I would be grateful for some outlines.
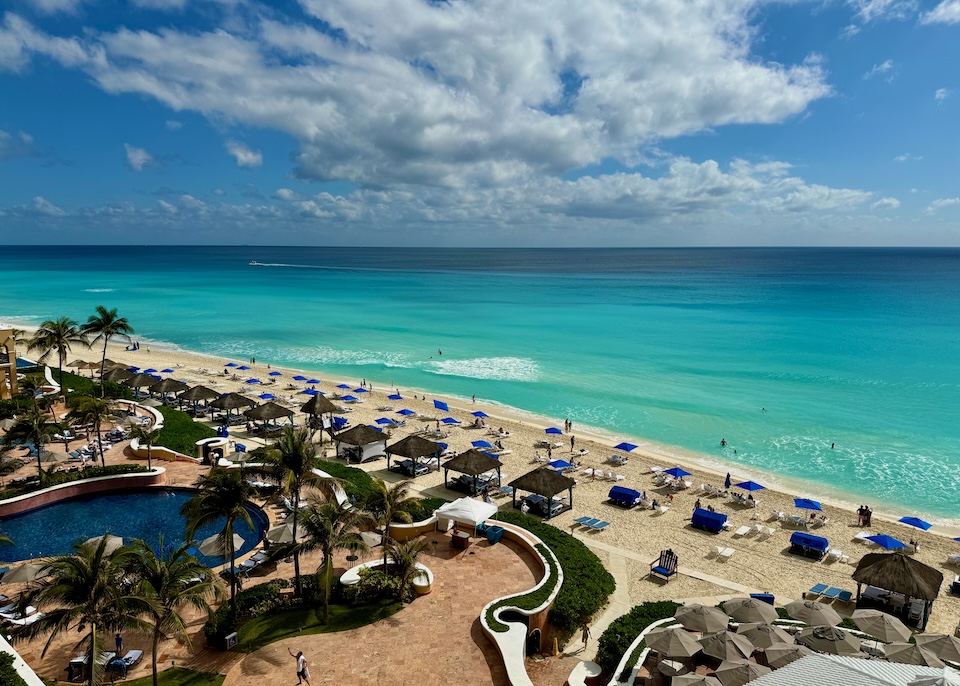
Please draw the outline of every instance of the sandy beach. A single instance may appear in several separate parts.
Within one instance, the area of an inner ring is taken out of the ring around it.
[[[607,458],[616,453],[609,438],[574,424],[576,454],[570,454],[570,435],[555,437],[562,445],[553,449],[553,457],[578,461],[572,508],[550,522],[580,537],[606,560],[615,555],[625,560],[630,602],[636,603],[652,599],[727,596],[749,591],[774,593],[780,598],[796,599],[817,582],[856,591],[851,575],[863,554],[881,549],[852,540],[861,529],[854,511],[823,501],[827,524],[810,532],[829,539],[831,548],[840,549],[849,561],[816,562],[787,553],[789,536],[796,528],[790,517],[809,513],[794,508],[793,497],[818,495],[767,488],[754,494],[759,503],[757,508],[744,507],[728,497],[706,497],[700,490],[701,483],[723,487],[724,476],[692,462],[683,463],[694,488],[676,492],[667,512],[617,508],[606,501],[612,482],[583,474],[587,468],[599,468],[624,477],[617,483],[647,493],[666,504],[668,490],[656,486],[651,467],[672,468],[678,461],[643,450],[632,451],[625,466],[608,465]],[[463,425],[445,429],[451,450],[468,450],[472,440],[490,439],[485,430],[470,428],[473,411],[482,410],[488,414],[487,427],[502,427],[511,434],[501,442],[509,452],[501,457],[506,482],[537,467],[535,443],[543,439],[545,426],[563,426],[563,418],[552,421],[496,406],[433,395],[418,389],[399,389],[404,401],[388,401],[386,397],[397,390],[368,379],[373,391],[362,395],[364,402],[351,405],[350,424],[371,423],[380,416],[396,417],[395,411],[406,407],[418,413],[405,427],[392,430],[391,443],[423,428],[423,418],[456,417]],[[184,351],[160,349],[141,341],[140,351],[126,351],[123,344],[110,345],[108,358],[144,368],[175,369],[174,377],[192,385],[203,384],[224,392],[237,391],[252,397],[264,392],[291,399],[297,407],[309,398],[297,393],[305,387],[291,380],[300,370],[268,366],[265,361],[233,360],[252,369],[224,376],[224,359]],[[927,630],[953,633],[960,610],[960,599],[946,593],[957,570],[946,564],[947,555],[956,551],[955,533],[938,527],[926,532],[875,516],[869,534],[884,533],[904,541],[920,541],[915,558],[942,571],[946,579]],[[689,521],[696,499],[730,516],[731,529],[714,536],[690,527]],[[667,546],[677,551],[684,575],[665,586],[646,579],[649,563]],[[444,488],[442,470],[417,478],[413,487],[424,493],[453,499],[462,495]],[[329,394],[337,392],[336,385],[345,382],[357,388],[361,379],[341,379],[315,372],[302,372],[305,377],[320,379],[319,389]],[[602,533],[584,533],[571,526],[575,518],[588,515],[611,523]],[[391,482],[401,478],[379,460],[360,467]],[[759,525],[775,530],[771,536],[734,534],[738,527]],[[730,559],[719,559],[715,553],[717,546],[736,550]],[[99,359],[95,351],[79,351],[70,358]],[[449,413],[434,409],[434,398],[448,402]],[[237,441],[249,441],[241,426],[231,433]],[[509,498],[499,498],[500,509],[513,509]],[[770,517],[776,511],[786,514],[785,523]],[[264,381],[263,385],[243,383],[250,376]],[[753,474],[734,473],[734,483]],[[284,376],[269,377],[269,371],[280,371]],[[304,415],[294,417],[302,423]]]

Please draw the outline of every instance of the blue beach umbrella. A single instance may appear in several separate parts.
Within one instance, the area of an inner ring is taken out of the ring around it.
[[[638,447],[638,446],[627,442],[623,442],[613,447],[614,449],[626,451],[626,452],[630,452]]]
[[[250,367],[245,365],[241,365],[236,367],[237,370],[245,371],[250,369]]]
[[[433,402],[434,408],[445,411],[450,411],[446,402],[445,402],[434,399]]]
[[[820,503],[816,501],[810,499],[802,498],[795,498],[794,500],[796,508],[801,509],[807,509],[811,510],[822,511],[822,507]]]
[[[305,382],[309,385],[316,385],[321,383],[322,382],[318,379],[310,379]]]
[[[675,478],[681,478],[692,475],[691,473],[679,467],[674,467],[663,471],[665,472],[662,472]]]
[[[336,387],[339,389],[350,389],[351,387],[349,385],[345,384],[338,384]]]
[[[235,367],[239,366],[235,363],[231,362],[224,364],[225,367]]]
[[[306,381],[308,377],[301,375],[297,375],[293,377],[292,376],[293,380],[300,381]]]
[[[403,400],[402,396],[399,394],[393,394],[388,396],[388,399],[394,401]]]
[[[250,384],[259,384],[261,383],[260,379],[252,378],[247,380],[243,383]]]
[[[269,371],[269,376],[282,376],[282,373],[278,371],[271,371],[270,373]]]
[[[379,426],[368,425],[368,427],[373,429],[379,432],[382,432],[382,428],[378,427]]]
[[[746,481],[734,485],[736,488],[740,488],[749,491],[756,491],[765,489],[765,486],[764,486],[752,481]]]
[[[558,459],[552,461],[548,463],[548,466],[556,470],[568,469],[576,466],[566,460]]]
[[[265,400],[271,400],[276,399],[276,396],[272,394],[268,393],[263,393],[258,396],[260,399]]]
[[[493,447],[491,443],[485,440],[477,440],[472,442],[472,446],[476,448],[491,448]]]
[[[452,417],[447,417],[443,419],[440,421],[444,424],[451,425],[456,425],[461,423],[460,421]]]
[[[417,413],[416,412],[405,408],[395,412],[398,414],[402,416],[407,416],[414,415]]]
[[[441,447],[441,451],[443,451],[447,449],[449,444],[441,442],[435,442]]]
[[[376,418],[375,422],[379,425],[391,425],[395,424],[394,420],[384,417]]]
[[[350,395],[346,395],[341,397],[341,400],[348,402],[355,402],[359,399],[354,396]]]
[[[500,456],[497,455],[486,451],[479,451],[483,454],[489,457],[491,457],[497,460],[500,460]]]
[[[929,530],[933,525],[925,521],[916,517],[909,516],[905,516],[898,520],[899,522],[924,530]]]
[[[302,391],[300,391],[300,394],[306,394],[311,396],[315,396],[319,394],[319,391],[318,391],[314,389],[305,389]]]
[[[906,548],[906,544],[888,535],[882,534],[869,536],[865,539],[875,543],[888,550]]]
[[[132,366],[127,369],[132,373],[136,373],[139,372],[140,368],[136,366]]]
[[[142,371],[143,374],[153,374],[157,373],[157,370],[153,368],[149,368]]]
[[[563,433],[564,432],[560,429],[555,427],[551,427],[544,430],[547,435],[562,435]]]
[[[478,418],[487,418],[490,416],[485,413],[486,412],[480,411],[475,411],[477,412],[472,412],[471,415]]]
[[[150,374],[149,376],[154,379],[157,380],[162,380],[162,377],[157,374]]]
[[[170,374],[174,373],[174,370],[172,369],[167,368],[160,371],[161,374]]]
[[[367,393],[368,391],[364,388],[356,388],[358,389],[353,389],[353,392],[356,393]]]

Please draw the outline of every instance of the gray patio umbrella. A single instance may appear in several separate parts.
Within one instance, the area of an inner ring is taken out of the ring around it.
[[[779,644],[770,647],[764,650],[767,664],[775,669],[778,669],[804,656],[812,654],[812,651],[807,647],[803,645],[791,644],[793,645]]]
[[[226,554],[224,541],[221,541],[219,535],[214,535],[202,541],[198,547],[200,553],[207,556],[223,556]],[[237,534],[233,534],[233,545],[234,551],[238,550],[244,543],[244,539]]]
[[[56,463],[66,461],[71,459],[70,455],[58,452],[44,451],[39,458],[40,463]]]
[[[723,686],[719,680],[713,676],[692,673],[673,677],[671,680],[671,686]]]
[[[265,538],[272,543],[287,544],[294,542],[293,529],[293,521],[288,521],[275,526],[267,531]],[[307,538],[303,527],[298,525],[297,538],[296,543],[302,543]]]
[[[852,634],[834,627],[824,626],[813,626],[802,630],[796,640],[800,643],[819,652],[845,656],[860,655],[860,641]]]
[[[701,651],[701,646],[695,638],[684,629],[675,627],[667,629],[658,629],[650,632],[645,638],[647,645],[662,655],[670,657],[690,657]]]
[[[753,654],[754,646],[751,641],[742,635],[727,631],[722,631],[699,639],[704,654],[723,660],[747,659]]]
[[[739,597],[723,603],[723,609],[730,617],[740,622],[759,623],[770,624],[780,617],[774,607],[768,603],[755,598]]]
[[[794,640],[793,636],[780,627],[770,624],[745,623],[738,626],[737,633],[741,634],[748,638],[756,647],[765,649],[775,645],[787,645],[794,644]]]
[[[960,663],[960,639],[954,636],[945,634],[915,634],[916,644],[936,654],[938,658],[953,662]]]
[[[683,607],[675,612],[675,619],[688,629],[710,633],[726,630],[729,620],[728,616],[720,609],[697,604],[692,604]]]
[[[878,610],[866,609],[859,609],[854,611],[851,618],[860,630],[884,642],[908,641],[912,633],[898,618]]]
[[[801,600],[789,603],[785,607],[790,616],[811,626],[835,626],[841,623],[842,619],[838,613],[832,608],[817,601],[805,601]]]
[[[752,662],[730,661],[723,661],[715,671],[716,678],[725,686],[741,686],[773,671],[770,667],[763,666]]]
[[[107,541],[103,552],[108,555],[111,554],[123,545],[123,538],[107,534],[105,536]],[[83,543],[86,545],[99,546],[101,540],[104,536],[96,536],[88,539]]]
[[[918,645],[902,642],[893,642],[883,646],[885,657],[890,661],[904,664],[919,665],[940,668],[947,666],[934,654],[933,651]]]
[[[2,583],[23,583],[32,581],[40,577],[42,573],[46,570],[48,564],[41,562],[30,562],[22,565],[4,574],[2,578]]]

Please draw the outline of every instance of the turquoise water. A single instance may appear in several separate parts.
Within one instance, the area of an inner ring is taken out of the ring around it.
[[[0,260],[0,320],[32,322],[65,314],[84,321],[98,303],[117,308],[135,325],[139,337],[242,361],[250,357],[355,379],[487,400],[645,440],[651,446],[697,452],[712,460],[738,462],[745,472],[804,481],[806,490],[951,520],[957,517],[960,436],[954,414],[960,406],[960,250],[723,249],[683,250],[487,250],[368,248],[59,247],[6,249]]]

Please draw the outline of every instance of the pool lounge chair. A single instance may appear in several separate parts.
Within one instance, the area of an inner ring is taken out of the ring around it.
[[[126,654],[122,659],[126,663],[128,667],[133,666],[137,664],[142,660],[143,654],[143,650],[129,650]]]
[[[842,590],[838,595],[836,601],[844,604],[852,602],[853,595],[851,591]]]
[[[599,518],[595,518],[586,516],[575,519],[571,527],[572,528],[578,526],[589,528],[594,524],[600,522]]]
[[[668,581],[678,573],[678,556],[670,549],[662,550],[658,559],[653,561],[650,565],[649,576],[659,578]]]
[[[3,618],[4,622],[14,626],[28,626],[37,621],[46,614],[42,612],[34,612],[34,613],[24,617],[16,618]]]
[[[822,599],[832,601],[837,599],[842,591],[843,590],[835,587],[829,587],[822,595]]]
[[[604,529],[608,527],[610,523],[606,521],[596,521],[598,522],[587,524],[590,530],[597,532],[603,531]]]

